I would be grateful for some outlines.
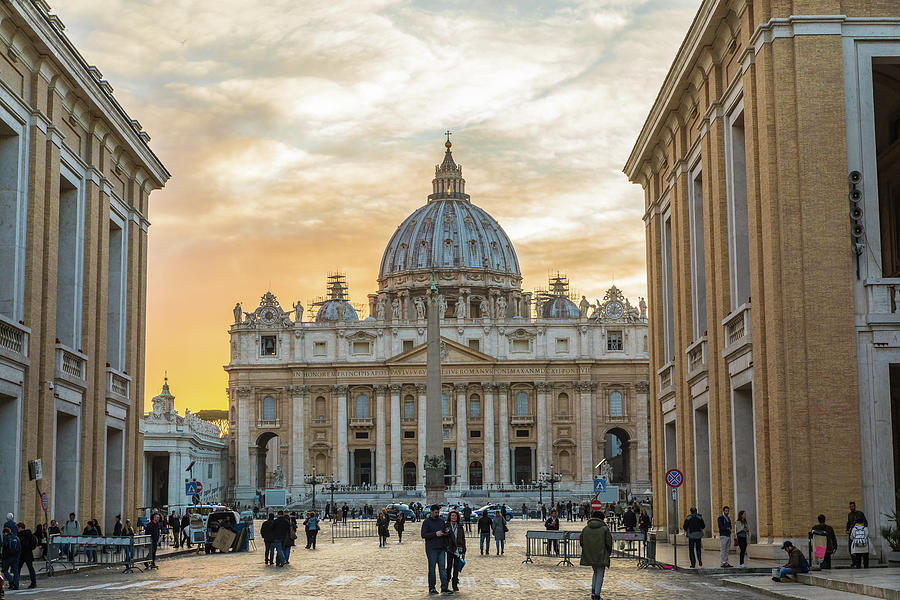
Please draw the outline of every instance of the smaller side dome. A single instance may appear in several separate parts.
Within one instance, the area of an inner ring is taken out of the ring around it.
[[[539,314],[541,318],[556,319],[577,319],[581,317],[581,312],[579,308],[569,297],[569,282],[566,276],[558,274],[550,279],[550,292],[539,292],[537,295],[540,305]]]
[[[349,321],[360,321],[357,312],[347,299],[347,291],[346,278],[342,273],[328,276],[328,284],[329,298],[312,304],[319,307],[315,318],[315,322]]]

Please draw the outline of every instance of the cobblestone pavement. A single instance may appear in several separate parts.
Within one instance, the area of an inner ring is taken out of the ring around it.
[[[264,565],[261,540],[256,551],[236,554],[193,555],[159,562],[159,570],[133,574],[122,574],[119,569],[102,569],[39,579],[38,589],[7,592],[9,598],[113,600],[122,598],[179,600],[230,599],[305,600],[359,598],[402,600],[427,598],[425,557],[418,524],[408,522],[402,545],[393,530],[388,548],[379,548],[377,539],[343,540],[331,544],[327,523],[316,551],[306,551],[302,545],[293,548],[290,565],[280,568]],[[525,530],[542,528],[539,521],[515,521],[510,524],[505,555],[479,555],[477,533],[469,534],[467,563],[461,575],[459,597],[497,600],[552,599],[588,599],[591,575],[590,567],[556,566],[556,559],[536,558],[534,564],[523,564]],[[719,580],[661,570],[640,570],[630,561],[615,559],[604,584],[603,598],[640,600],[664,598],[708,599],[763,598],[746,591],[725,587]],[[580,528],[578,523],[566,523],[565,529]]]

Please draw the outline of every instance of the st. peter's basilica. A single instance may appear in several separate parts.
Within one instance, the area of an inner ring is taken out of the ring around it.
[[[300,301],[286,311],[269,291],[251,313],[236,304],[230,329],[229,398],[229,476],[233,500],[249,504],[259,489],[284,485],[296,499],[306,493],[306,477],[314,472],[346,485],[422,489],[424,466],[426,296],[434,277],[440,293],[443,433],[448,485],[454,490],[505,489],[534,482],[541,473],[560,473],[560,489],[589,491],[598,463],[606,457],[612,466],[612,482],[641,494],[649,485],[648,432],[648,366],[646,306],[642,298],[635,306],[613,285],[597,303],[572,301],[566,276],[551,277],[547,291],[525,292],[514,246],[496,220],[469,200],[460,165],[455,164],[448,140],[443,162],[435,167],[432,192],[425,203],[404,220],[389,239],[380,266],[377,292],[369,295],[369,318],[361,319],[350,301],[345,276],[329,275],[327,298],[314,304],[314,318],[307,322]]]

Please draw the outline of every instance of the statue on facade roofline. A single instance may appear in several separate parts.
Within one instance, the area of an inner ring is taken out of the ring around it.
[[[454,313],[455,318],[460,319],[464,319],[466,315],[465,301],[463,297],[459,296],[456,301]]]
[[[507,300],[502,296],[497,297],[497,319],[505,319],[507,311]]]
[[[376,303],[376,319],[379,321],[385,321],[386,304],[384,297],[379,297]]]
[[[417,296],[414,300],[414,302],[417,318],[419,320],[425,320],[425,300],[421,296]]]
[[[234,320],[234,324],[240,324],[242,320],[242,315],[243,315],[241,303],[239,302],[235,304],[233,311]]]
[[[293,306],[295,313],[295,323],[301,323],[303,315],[304,307],[299,299]]]
[[[585,296],[583,296],[579,304],[580,312],[582,317],[588,317],[588,310],[590,309],[591,305],[589,301],[587,301]]]
[[[644,298],[640,296],[639,300],[639,304],[640,318],[645,320],[647,317],[647,304]]]

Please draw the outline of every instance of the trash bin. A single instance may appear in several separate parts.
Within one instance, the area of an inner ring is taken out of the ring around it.
[[[646,557],[648,561],[656,561],[656,545],[657,537],[655,533],[648,533],[647,545],[646,552]]]

